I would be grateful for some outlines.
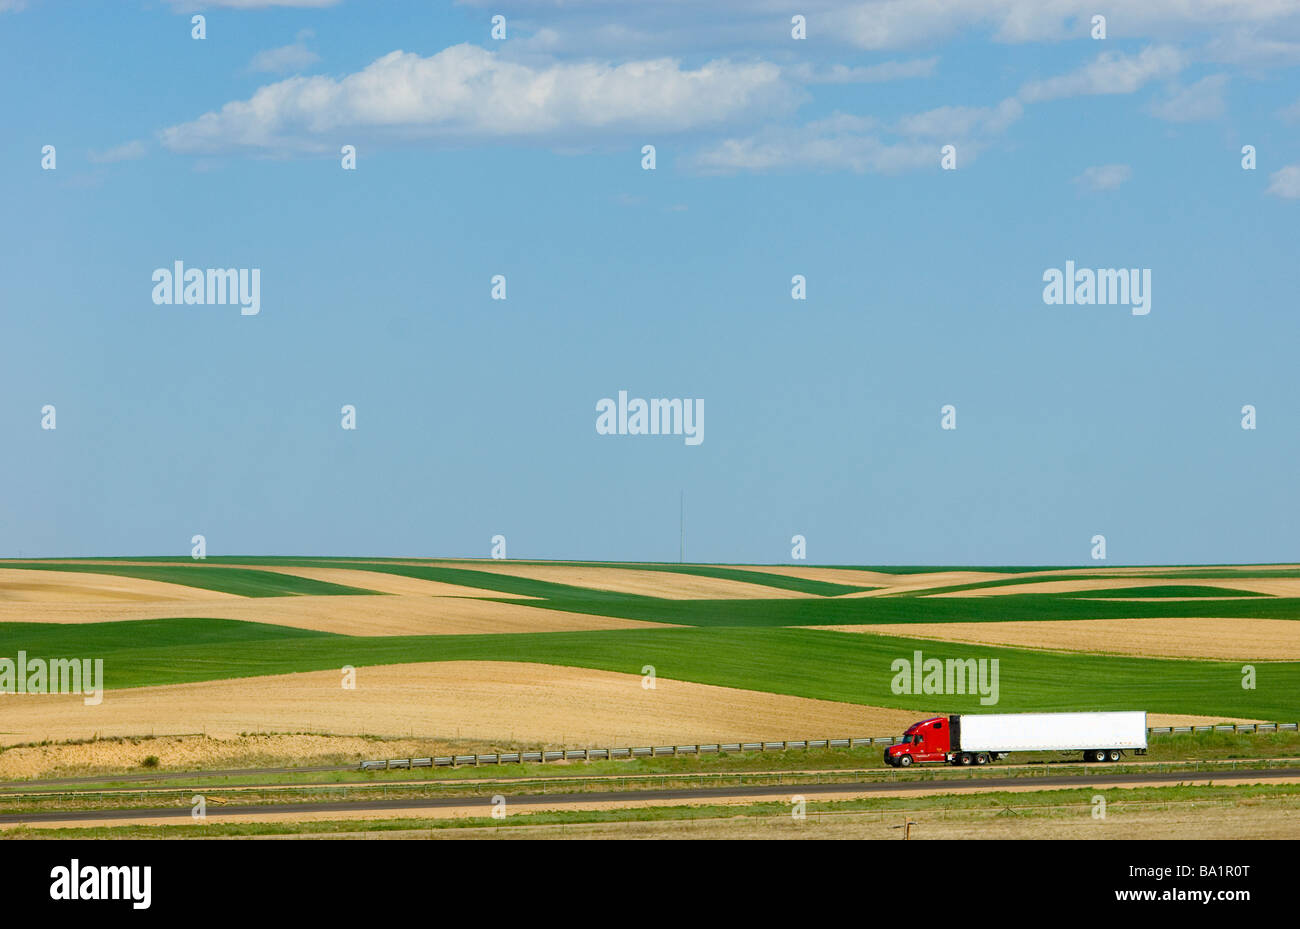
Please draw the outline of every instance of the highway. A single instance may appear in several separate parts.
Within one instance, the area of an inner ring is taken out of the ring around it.
[[[906,794],[962,793],[972,791],[1119,787],[1185,783],[1276,782],[1300,780],[1300,766],[1271,769],[1247,769],[1189,772],[1126,773],[1022,777],[979,777],[966,780],[916,780],[679,788],[643,790],[503,795],[508,806],[585,808],[663,802],[667,804],[777,800],[786,800],[795,794],[810,798],[829,794],[838,799]],[[416,812],[481,807],[485,815],[492,809],[490,796],[324,801],[297,803],[207,805],[207,821],[216,823],[225,819],[267,816],[290,817],[303,814],[356,813]],[[144,820],[190,821],[191,810],[188,804],[174,807],[95,810],[58,810],[0,815],[0,825],[37,824],[45,822],[111,823]]]

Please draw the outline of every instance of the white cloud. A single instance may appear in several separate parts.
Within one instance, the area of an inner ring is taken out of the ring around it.
[[[861,135],[847,132],[819,131],[810,126],[769,130],[747,137],[727,139],[706,148],[691,159],[691,166],[706,173],[759,172],[782,169],[851,170],[860,173],[880,173],[891,174],[927,165],[938,165],[939,152],[935,146],[916,143],[888,143],[873,135]]]
[[[1093,0],[869,0],[865,2],[832,1],[826,14],[837,23],[848,40],[864,48],[879,49],[915,44],[982,28],[991,30],[996,41],[1018,43],[1088,37],[1094,13],[1107,14],[1107,37],[1145,38],[1172,37],[1198,28],[1217,32],[1229,24],[1254,24],[1296,21],[1300,10],[1288,0],[1144,0],[1111,10]]]
[[[1300,64],[1300,29],[1292,28],[1292,39],[1270,30],[1266,35],[1261,35],[1261,29],[1254,27],[1239,27],[1209,40],[1201,54],[1208,61],[1237,65],[1256,70],[1272,67],[1284,67]]]
[[[965,29],[988,22],[996,13],[985,4],[955,0],[880,0],[876,2],[849,4],[835,4],[825,15],[834,26],[833,32],[857,47],[875,50],[913,45],[955,34]]]
[[[1014,44],[1088,39],[1092,15],[1106,13],[1109,39],[1202,43],[1209,60],[1263,68],[1300,63],[1300,4],[1292,0],[1139,0],[1109,5],[1092,0],[802,0],[792,8],[788,0],[666,0],[638,3],[627,0],[512,0],[507,10],[498,0],[456,0],[487,13],[503,12],[509,17],[511,44],[520,56],[527,50],[550,54],[652,57],[714,49],[715,54],[758,48],[791,48],[789,17],[796,11],[807,16],[810,40],[869,50],[887,50],[934,44],[948,38],[990,37],[997,42]],[[168,0],[173,8],[189,12],[207,7],[242,9],[334,6],[342,0]],[[22,6],[26,0],[0,0],[0,9]]]
[[[1100,4],[1095,0],[802,0],[793,6],[786,0],[661,0],[654,3],[631,3],[626,0],[512,0],[509,14],[519,36],[554,51],[617,52],[691,48],[701,44],[741,41],[754,45],[790,47],[789,20],[795,11],[807,17],[809,41],[841,43],[862,49],[881,50],[929,44],[951,37],[990,36],[1003,44],[1088,39],[1093,14],[1107,14],[1108,39],[1134,39],[1161,42],[1201,37],[1213,43],[1239,32],[1239,44],[1259,35],[1278,36],[1282,27],[1300,27],[1300,4],[1287,0],[1136,0],[1120,4]],[[496,12],[499,0],[460,0],[469,5]]]
[[[145,156],[147,150],[145,144],[138,140],[134,140],[106,150],[89,152],[88,160],[93,163],[106,164],[139,159]]]
[[[902,118],[895,130],[905,136],[955,140],[968,137],[974,134],[995,134],[1003,132],[1023,115],[1023,106],[1015,98],[1008,98],[995,107],[977,107],[947,106]]]
[[[989,138],[1005,131],[1024,112],[1020,103],[1011,98],[993,107],[945,107],[904,117],[888,126],[873,118],[840,113],[797,127],[769,128],[744,137],[730,138],[705,148],[690,160],[690,166],[705,173],[758,172],[787,169],[850,170],[859,173],[894,174],[922,168],[938,169],[942,144],[957,144],[958,156],[964,163],[985,147]]]
[[[1150,46],[1133,57],[1117,52],[1103,52],[1095,59],[1076,71],[1044,80],[1027,83],[1021,88],[1020,98],[1027,102],[1038,102],[1068,97],[1091,95],[1126,94],[1135,92],[1151,80],[1172,77],[1184,68],[1184,57],[1178,50],[1168,46]]]
[[[1266,193],[1285,199],[1300,199],[1300,162],[1284,167],[1270,175],[1270,183]]]
[[[806,63],[790,69],[789,73],[803,83],[824,84],[873,83],[932,76],[938,62],[937,57],[904,61],[891,61],[865,66],[851,67],[839,64],[826,68],[818,69]]]
[[[1158,118],[1173,122],[1191,122],[1217,118],[1223,115],[1226,109],[1224,95],[1228,82],[1228,75],[1216,74],[1204,78],[1188,86],[1174,88],[1166,99],[1152,104],[1149,111]]]
[[[723,124],[742,118],[788,112],[802,97],[802,91],[783,78],[778,65],[715,60],[689,71],[674,59],[632,61],[617,65],[596,62],[558,63],[534,66],[513,62],[477,46],[461,44],[426,57],[403,51],[390,52],[360,71],[339,79],[324,76],[294,77],[260,88],[248,101],[233,101],[194,120],[162,130],[162,141],[171,151],[204,152],[238,148],[301,148],[323,150],[336,144],[340,137],[372,132],[403,138],[463,139],[550,138],[564,133],[567,143],[584,134],[636,131],[676,132]]]
[[[254,72],[273,73],[286,73],[304,70],[320,60],[319,56],[307,47],[306,40],[315,34],[310,30],[301,30],[294,43],[258,52],[249,63],[247,70]]]
[[[1093,191],[1107,191],[1116,189],[1130,179],[1132,172],[1130,166],[1122,164],[1105,165],[1088,167],[1078,176],[1073,179],[1074,183],[1084,186]]]

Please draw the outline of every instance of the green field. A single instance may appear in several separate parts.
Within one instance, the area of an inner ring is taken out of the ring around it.
[[[1149,618],[1300,619],[1300,598],[1248,595],[1226,600],[1233,592],[1191,584],[1160,587],[1143,584],[1146,577],[1298,576],[1290,569],[1198,569],[1183,573],[1157,568],[1130,577],[1132,588],[1079,595],[1029,594],[937,599],[910,592],[846,599],[839,595],[864,588],[764,573],[756,568],[631,564],[621,567],[736,580],[813,595],[791,599],[681,600],[623,594],[475,569],[475,562],[406,564],[381,559],[222,558],[201,565],[175,558],[144,566],[104,560],[89,565],[64,562],[5,562],[3,567],[116,574],[262,598],[316,594],[367,594],[367,590],[257,570],[258,564],[352,568],[479,588],[490,602],[495,594],[528,595],[530,607],[691,627],[477,635],[345,636],[263,623],[204,618],[201,603],[181,604],[176,618],[80,624],[0,622],[0,657],[24,650],[32,657],[103,657],[108,689],[386,664],[462,660],[537,662],[639,674],[647,663],[663,678],[906,710],[991,711],[975,695],[911,695],[893,693],[891,664],[916,652],[943,659],[999,659],[999,711],[1143,709],[1156,713],[1290,720],[1300,717],[1300,662],[1258,657],[1255,690],[1242,689],[1242,662],[1151,658],[982,646],[798,628],[813,625]],[[1124,602],[1120,594],[1155,597],[1152,602]],[[1066,569],[1052,569],[1051,578],[1081,576]],[[1018,583],[1008,578],[965,587]]]
[[[4,562],[1,567],[113,575],[176,584],[248,597],[274,597],[298,595],[370,595],[375,591],[249,568],[227,567],[212,567],[178,564],[154,565],[78,564],[47,562]]]
[[[460,660],[540,662],[638,674],[649,663],[665,678],[861,704],[920,710],[976,711],[982,707],[975,695],[899,695],[891,692],[891,663],[920,649],[927,657],[1000,659],[998,711],[1142,709],[1156,712],[1290,720],[1300,714],[1300,661],[1260,664],[1256,691],[1242,690],[1240,663],[1136,658],[1124,656],[1055,653],[800,629],[709,628],[457,636],[350,637],[244,622],[189,618],[81,625],[7,624],[0,628],[0,655],[19,649],[44,657],[102,656],[108,689],[393,663]]]

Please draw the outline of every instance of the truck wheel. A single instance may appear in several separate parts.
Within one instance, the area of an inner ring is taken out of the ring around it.
[[[963,767],[972,764],[973,758],[971,754],[967,752],[963,752],[960,756],[960,763]]]
[[[1097,762],[1104,762],[1106,759],[1106,752],[1103,750],[1096,750],[1085,753],[1085,761],[1090,760]]]
[[[976,757],[976,761],[978,765],[987,765],[990,761],[990,756],[986,753],[979,753]]]
[[[1108,754],[1108,760],[1112,762],[1118,762],[1122,756],[1122,752],[1118,750],[1111,750]]]
[[[900,767],[908,767],[912,765],[913,761],[912,756],[904,754],[898,757],[897,764]]]

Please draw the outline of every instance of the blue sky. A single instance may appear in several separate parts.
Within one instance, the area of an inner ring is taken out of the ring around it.
[[[677,560],[679,492],[686,493],[688,561],[783,562],[801,533],[812,564],[1064,564],[1090,562],[1091,536],[1105,534],[1109,563],[1300,561],[1300,404],[1296,372],[1300,266],[1300,7],[1246,0],[1225,14],[1208,1],[1126,4],[978,0],[782,3],[389,3],[0,3],[0,192],[7,219],[0,228],[0,556],[187,554],[197,532],[213,554],[487,555],[493,534],[505,534],[510,557]],[[1151,313],[1137,317],[1124,305],[1045,306],[1043,273],[1070,260],[1081,267],[1151,269]],[[625,389],[634,397],[703,398],[706,437],[597,435],[595,403]],[[151,274],[178,259],[195,268],[260,268],[262,307],[154,305]],[[494,274],[506,275],[508,300],[490,299]],[[356,405],[357,430],[340,428],[342,405]],[[940,429],[942,405],[957,407],[957,429]],[[343,144],[357,146],[357,170],[340,167]],[[1089,37],[1095,12],[1107,15],[1106,39]],[[807,300],[790,299],[794,274],[807,277]],[[793,14],[806,16],[808,39],[791,38]],[[193,12],[206,16],[206,39],[191,39]],[[1258,428],[1240,428],[1244,404],[1257,407]],[[940,167],[945,144],[957,146],[957,170]],[[41,429],[44,405],[56,406],[57,429]],[[656,145],[656,170],[641,169],[645,144]],[[490,37],[496,13],[506,16],[507,39]],[[41,169],[44,145],[56,146],[56,169]],[[1257,168],[1242,170],[1244,145],[1255,146]]]

